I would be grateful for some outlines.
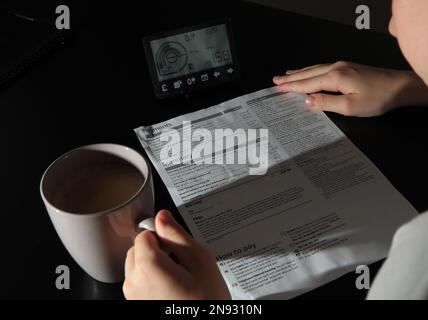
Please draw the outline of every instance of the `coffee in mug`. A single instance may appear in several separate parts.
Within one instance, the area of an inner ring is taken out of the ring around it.
[[[100,212],[112,209],[117,207],[133,197],[143,185],[145,179],[142,173],[132,164],[117,156],[102,151],[90,150],[80,150],[81,157],[92,158],[92,161],[82,164],[74,169],[64,181],[55,189],[52,199],[52,204],[59,209],[68,212],[72,212],[78,214],[88,214]]]

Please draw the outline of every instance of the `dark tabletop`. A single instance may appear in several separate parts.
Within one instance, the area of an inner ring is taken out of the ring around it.
[[[75,298],[88,299],[123,298],[120,285],[106,285],[93,280],[76,265],[61,243],[48,217],[39,194],[39,181],[45,169],[56,157],[69,150],[82,145],[104,142],[124,144],[144,152],[133,131],[136,126],[152,124],[253,91],[271,86],[272,76],[290,69],[342,59],[373,65],[403,69],[408,67],[398,48],[396,41],[389,36],[366,31],[359,31],[351,27],[237,1],[158,1],[146,9],[144,0],[138,5],[120,1],[113,5],[71,7],[72,34],[62,45],[40,59],[31,68],[0,87],[1,139],[2,228],[0,234],[2,249],[0,291],[0,298]],[[232,18],[242,77],[240,83],[234,86],[218,88],[187,99],[181,98],[168,101],[155,101],[153,94],[141,41],[142,36],[225,16]],[[380,169],[398,190],[421,212],[428,207],[424,183],[427,179],[428,145],[425,121],[428,117],[428,109],[409,107],[377,118],[365,119],[350,118],[328,114],[339,127]],[[355,289],[355,274],[351,273],[297,299],[363,299],[366,292]],[[176,209],[159,176],[155,173],[156,208]],[[59,291],[55,286],[55,267],[62,264],[69,266],[71,271],[71,289]],[[380,262],[372,265],[372,275],[378,270]]]

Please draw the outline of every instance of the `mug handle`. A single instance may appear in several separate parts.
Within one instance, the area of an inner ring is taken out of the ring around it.
[[[143,220],[139,223],[138,222],[138,227],[142,229],[145,229],[154,232],[156,232],[155,228],[155,224],[153,216],[152,218],[148,218]]]

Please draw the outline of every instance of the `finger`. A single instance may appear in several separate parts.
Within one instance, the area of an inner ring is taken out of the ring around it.
[[[289,92],[312,93],[322,91],[324,90],[329,91],[336,92],[340,91],[340,79],[335,76],[333,77],[330,72],[321,75],[306,79],[283,83],[278,85],[278,89],[283,92]]]
[[[181,266],[176,263],[161,249],[154,233],[150,231],[143,231],[136,237],[134,246],[135,254],[135,265],[133,271],[142,272],[147,277],[153,281],[166,281],[168,282],[181,281],[189,276],[188,272]]]
[[[298,69],[292,70],[288,70],[287,69],[286,74],[292,74],[308,70],[320,67],[325,65],[329,65],[327,64],[315,64],[317,65],[313,65]]]
[[[128,251],[126,256],[125,265],[125,277],[126,277],[130,274],[134,267],[135,261],[134,257],[135,253],[134,247],[131,247]]]
[[[299,71],[299,69],[295,69],[297,70],[286,70],[285,75],[289,75]]]
[[[171,249],[176,256],[180,264],[187,268],[189,270],[194,267],[200,247],[197,243],[174,218],[170,212],[166,210],[161,210],[157,215],[155,220],[156,228],[159,237],[164,244]]]
[[[304,70],[296,72],[292,74],[281,77],[276,79],[277,84],[278,84],[305,79],[318,76],[328,72],[332,70],[334,65],[330,64],[323,64],[325,65],[321,65]]]
[[[158,241],[154,233],[150,231],[146,230],[138,234],[134,242],[135,261],[146,258],[146,257],[150,258],[157,255],[158,253],[162,252]]]
[[[319,93],[317,94],[312,94],[308,96],[306,100],[306,104],[311,108],[324,111],[329,111],[349,116],[352,115],[352,110],[350,109],[352,96],[348,95],[335,95],[323,94]]]
[[[287,81],[292,76],[294,77],[299,74],[311,72],[315,72],[313,75],[323,73],[321,72],[317,72],[317,70],[325,70],[326,67],[330,67],[332,65],[330,64],[319,64],[315,65],[295,70],[287,70],[284,75],[275,76],[272,81],[276,84],[279,84]]]

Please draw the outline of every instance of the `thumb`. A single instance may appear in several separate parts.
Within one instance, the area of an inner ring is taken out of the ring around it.
[[[201,247],[199,245],[184,229],[174,218],[172,214],[167,210],[161,210],[156,216],[155,222],[157,234],[164,245],[170,249],[176,256],[180,264],[184,267],[189,270],[194,267]]]
[[[328,94],[319,93],[313,94],[308,95],[306,99],[306,103],[309,108],[325,111],[329,111],[337,113],[344,115],[351,115],[351,109],[350,111],[351,101],[351,97],[348,95],[334,95]]]

